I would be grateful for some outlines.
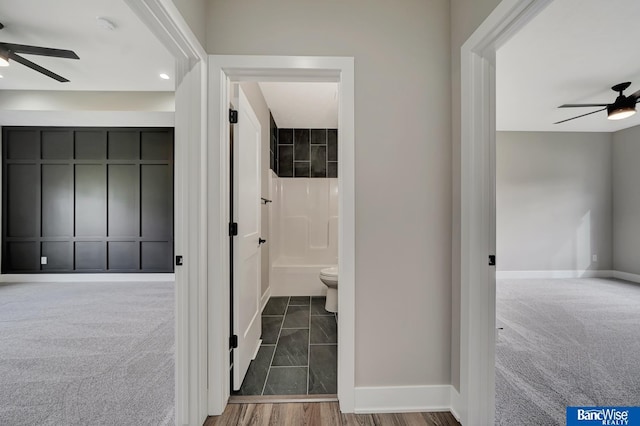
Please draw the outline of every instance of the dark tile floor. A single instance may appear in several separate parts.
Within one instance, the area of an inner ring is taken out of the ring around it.
[[[337,394],[337,323],[335,314],[328,312],[324,309],[325,297],[271,297],[262,314],[262,344],[255,358],[251,363],[241,388],[235,395],[292,395]]]

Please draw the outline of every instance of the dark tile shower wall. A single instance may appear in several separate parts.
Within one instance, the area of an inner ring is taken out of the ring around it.
[[[338,150],[337,129],[278,129],[272,120],[272,147],[274,146],[273,133],[277,133],[277,149],[271,151],[271,166],[279,177],[328,178],[336,178],[338,174]]]

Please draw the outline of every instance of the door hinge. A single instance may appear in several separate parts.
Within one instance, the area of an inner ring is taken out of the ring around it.
[[[231,222],[229,225],[229,236],[237,236],[238,234],[238,224],[234,222]]]
[[[236,110],[230,109],[229,112],[229,120],[231,124],[235,124],[238,123],[238,111]]]
[[[236,335],[232,335],[229,340],[229,344],[231,349],[234,349],[238,347],[238,336]]]
[[[175,257],[175,264],[178,266],[182,266],[183,264],[183,256],[179,255]]]
[[[496,256],[494,255],[489,255],[489,266],[495,266],[496,264]]]

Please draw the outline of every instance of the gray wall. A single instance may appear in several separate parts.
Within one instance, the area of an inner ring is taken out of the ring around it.
[[[270,145],[271,141],[270,126],[270,113],[259,85],[255,82],[239,83],[260,122],[261,128],[261,141],[262,145],[261,156],[261,193],[263,198],[270,199],[270,187],[269,183],[270,167]],[[270,204],[262,204],[261,229],[262,237],[268,241],[261,246],[261,276],[262,296],[268,290],[269,286],[270,256],[269,225]]]
[[[640,274],[640,135],[640,125],[632,128],[613,133],[613,197],[614,201],[613,216],[614,228],[613,249],[614,255],[613,268],[617,271],[635,274]]]
[[[497,222],[497,271],[567,270],[610,270],[612,266],[612,208],[611,135],[607,133],[506,132],[497,132],[496,188],[497,192],[496,218]],[[597,255],[597,261],[592,261],[592,254]]]
[[[302,2],[298,0],[246,1],[212,0],[209,4],[207,27],[207,51],[212,54],[306,55],[349,56],[355,57],[355,199],[356,215],[355,350],[356,386],[431,385],[450,384],[451,290],[451,162],[449,0],[405,0],[400,3],[386,0],[363,0]]]

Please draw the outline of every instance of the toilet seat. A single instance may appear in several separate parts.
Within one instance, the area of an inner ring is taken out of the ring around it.
[[[333,277],[337,277],[338,275],[338,267],[336,266],[333,267],[325,268],[320,271],[320,275],[330,278]]]
[[[328,267],[330,268],[325,268],[320,271],[320,277],[323,282],[327,285],[333,287],[337,287],[338,281],[338,267]]]

